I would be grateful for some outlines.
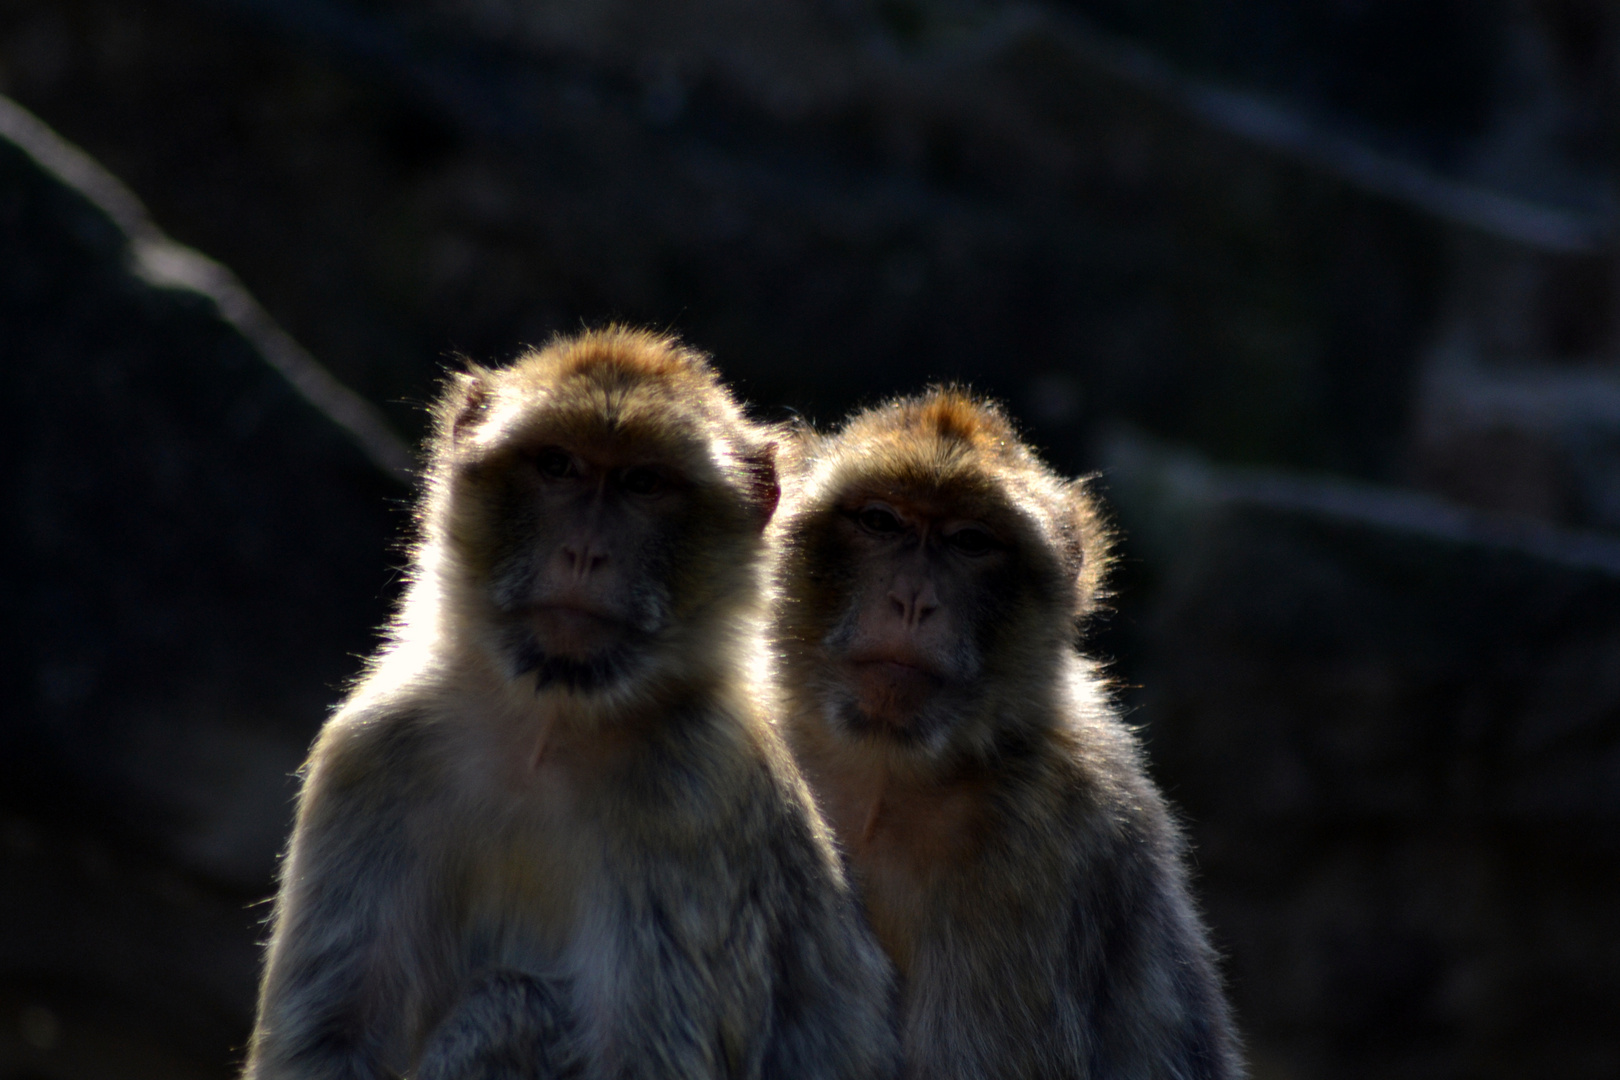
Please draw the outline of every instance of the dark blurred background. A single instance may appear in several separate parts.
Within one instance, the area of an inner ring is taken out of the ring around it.
[[[401,472],[439,375],[460,356],[497,362],[554,333],[615,318],[674,329],[708,351],[765,416],[835,421],[847,408],[936,379],[961,379],[1006,401],[1054,464],[1097,472],[1125,537],[1113,613],[1091,629],[1197,847],[1198,881],[1258,1077],[1620,1077],[1620,8],[1595,0],[0,0],[0,144],[0,349],[6,387],[0,567],[0,1079],[227,1077],[242,1057],[275,855],[289,825],[293,769],[389,609],[411,494]]]

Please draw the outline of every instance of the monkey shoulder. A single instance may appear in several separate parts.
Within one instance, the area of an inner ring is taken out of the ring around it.
[[[1085,685],[1061,703],[1060,714],[1044,733],[1000,764],[985,850],[988,861],[1004,864],[1008,874],[1023,879],[1017,867],[1039,865],[1058,888],[1052,895],[1069,898],[1069,910],[1048,910],[1049,921],[1094,920],[1105,908],[1126,907],[1165,892],[1182,892],[1184,840],[1171,809],[1149,777],[1137,737],[1097,686]]]
[[[842,864],[837,854],[832,831],[817,808],[815,797],[786,740],[778,729],[757,716],[741,726],[743,737],[743,769],[750,787],[759,792],[760,831],[779,844],[791,847],[794,860],[801,860],[823,872],[842,878]]]
[[[1145,756],[1137,734],[1124,720],[1091,662],[1076,656],[1057,702],[1057,714],[1041,747],[1037,769],[1044,773],[1043,782],[1031,786],[1063,804],[1058,818],[1077,831],[1100,831],[1130,842],[1175,831],[1166,802],[1148,775]]]
[[[845,877],[829,831],[817,812],[809,790],[779,734],[748,703],[709,701],[705,717],[671,718],[667,735],[644,756],[645,772],[625,776],[624,793],[607,811],[625,827],[607,829],[607,840],[633,843],[641,857],[677,869],[694,889],[693,867],[708,868],[699,874],[722,907],[737,903],[763,917],[767,935],[796,937],[815,924],[814,939],[847,934],[840,926],[855,919],[855,897]]]
[[[717,835],[757,853],[749,858],[776,858],[782,846],[818,854],[831,843],[815,812],[812,798],[782,738],[752,705],[722,699],[692,706],[669,717],[665,735],[640,758],[637,768],[624,779],[639,808],[668,840],[685,835],[692,843],[708,844]]]
[[[325,723],[306,767],[305,802],[327,804],[344,812],[386,813],[390,808],[426,807],[447,797],[451,785],[449,748],[456,741],[454,727],[442,703],[401,697],[345,707]]]
[[[1063,909],[1052,914],[1061,920],[1068,978],[1083,997],[1116,1002],[1137,1023],[1157,1032],[1142,1039],[1172,1060],[1185,1053],[1204,1061],[1228,1055],[1231,1040],[1214,957],[1191,894],[1183,833],[1171,807],[1148,776],[1138,738],[1100,694],[1082,698],[1048,747],[1048,806],[1055,835],[1048,849],[1060,853]],[[1137,1005],[1126,1007],[1126,1000],[1147,993]]]

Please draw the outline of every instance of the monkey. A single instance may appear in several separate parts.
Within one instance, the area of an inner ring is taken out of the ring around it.
[[[840,842],[876,934],[900,973],[904,1075],[915,1080],[986,1077],[1103,1080],[1234,1078],[1244,1072],[1213,950],[1190,895],[1182,836],[1113,703],[1098,665],[1079,651],[1079,632],[1098,604],[1114,541],[1084,480],[1062,480],[1021,440],[1003,410],[956,387],[937,387],[860,412],[830,435],[803,430],[772,535],[776,554],[770,643],[785,734]]]
[[[578,1075],[585,1078],[890,1077],[899,1069],[892,968],[866,926],[829,831],[769,714],[760,679],[765,530],[780,495],[770,429],[748,419],[704,355],[666,335],[616,326],[556,339],[501,368],[476,366],[451,377],[435,408],[409,577],[383,644],[319,734],[304,770],[290,845],[284,855],[244,1077],[252,1079],[422,1076],[428,1080]]]

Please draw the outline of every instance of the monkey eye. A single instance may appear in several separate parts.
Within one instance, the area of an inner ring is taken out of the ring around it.
[[[967,556],[978,556],[986,554],[998,547],[999,543],[989,531],[981,527],[969,525],[960,528],[946,537],[946,543],[954,550]]]
[[[658,494],[665,490],[668,485],[668,479],[660,470],[651,466],[632,466],[623,470],[620,476],[620,483],[624,491],[632,495],[649,496]]]
[[[881,506],[873,505],[864,508],[857,513],[856,520],[864,529],[877,534],[894,534],[903,530],[903,524],[898,516],[893,511]]]
[[[540,451],[535,457],[535,467],[543,476],[553,479],[566,479],[576,474],[572,456],[559,448],[547,448]]]

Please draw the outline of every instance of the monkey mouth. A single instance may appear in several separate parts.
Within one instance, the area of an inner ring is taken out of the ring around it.
[[[579,694],[605,691],[631,677],[637,668],[634,630],[622,621],[595,611],[564,605],[552,605],[525,610],[520,618],[507,627],[504,644],[513,679],[533,672],[538,692],[560,687]]]

